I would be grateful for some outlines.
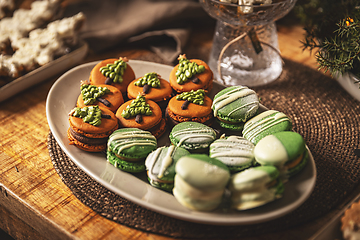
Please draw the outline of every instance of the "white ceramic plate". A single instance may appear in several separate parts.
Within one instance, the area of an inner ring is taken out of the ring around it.
[[[266,221],[280,217],[292,211],[301,205],[310,195],[315,185],[316,177],[316,170],[313,158],[309,150],[309,161],[304,170],[285,184],[285,191],[282,198],[268,204],[255,209],[240,212],[221,208],[213,212],[203,212],[191,211],[179,204],[172,194],[163,191],[150,186],[146,179],[145,173],[139,174],[132,174],[121,171],[107,162],[104,154],[100,153],[88,153],[77,148],[69,143],[66,132],[69,127],[68,118],[68,114],[75,105],[77,98],[80,93],[80,81],[88,79],[91,70],[97,62],[93,62],[76,67],[61,76],[54,84],[49,92],[46,107],[47,117],[50,128],[56,140],[65,153],[82,169],[90,176],[97,181],[110,190],[135,203],[159,213],[184,220],[202,223],[223,225],[248,224],[252,224]],[[129,63],[136,73],[136,77],[140,77],[149,72],[157,72],[166,79],[169,75],[172,68],[173,67],[154,63],[134,60],[130,60]],[[158,142],[158,146],[169,145],[168,131]],[[210,95],[214,97],[214,94],[224,87],[215,83]]]
[[[86,55],[88,50],[88,46],[84,41],[80,47],[69,53],[65,55],[60,57],[55,60],[28,73],[1,87],[0,88],[0,102],[1,102],[18,93],[59,73],[65,72],[65,71],[79,63]]]

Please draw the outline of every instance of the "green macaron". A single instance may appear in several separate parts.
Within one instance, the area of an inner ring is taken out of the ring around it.
[[[304,138],[298,133],[291,131],[284,131],[269,135],[260,140],[254,149],[254,153],[255,159],[259,164],[264,165],[271,165],[277,167],[288,176],[290,177],[296,174],[302,170],[305,166],[308,160],[308,152],[306,148],[306,144]]]
[[[281,198],[284,191],[284,186],[282,182],[279,178],[280,174],[277,168],[273,166],[256,166],[237,173],[233,175],[230,180],[229,187],[231,194],[231,203],[232,207],[238,210],[246,210],[255,208],[263,205],[273,201],[276,199]]]
[[[147,156],[145,163],[148,179],[150,184],[155,187],[168,191],[172,191],[174,185],[175,169],[176,162],[182,157],[186,155],[191,154],[186,149],[172,145],[168,147],[163,146],[158,148]]]
[[[109,137],[107,147],[107,160],[112,164],[118,168],[124,171],[131,172],[140,172],[145,170],[145,166],[144,161],[148,154],[157,148],[157,140],[150,132],[142,130],[135,128],[124,128],[114,131]]]
[[[290,118],[285,114],[281,112],[274,110],[267,110],[255,116],[249,120],[245,123],[244,128],[242,132],[243,137],[244,137],[256,145],[261,139],[268,135],[278,132],[284,131],[288,131],[292,130],[292,123]]]
[[[244,86],[232,86],[224,89],[220,91],[214,96],[213,101],[212,107],[214,115],[218,120],[221,127],[237,131],[242,131],[245,122],[256,114],[258,110],[259,106],[259,100],[257,95],[255,91]]]
[[[209,154],[210,157],[215,158],[221,161],[226,165],[227,165],[229,169],[232,173],[241,171],[254,165],[255,160],[253,152],[254,144],[248,140],[240,136],[231,135],[233,136],[223,137],[216,140],[210,145]]]
[[[205,154],[190,154],[180,158],[176,164],[175,169],[176,172],[174,184],[173,193],[178,202],[189,209],[201,211],[211,211],[218,207],[222,201],[226,186],[230,178],[230,173],[226,165],[220,161]]]
[[[209,146],[216,138],[216,132],[210,127],[204,124],[196,122],[181,122],[172,128],[172,130],[170,133],[169,138],[172,144],[176,146],[181,147],[193,153],[204,153],[208,151]]]

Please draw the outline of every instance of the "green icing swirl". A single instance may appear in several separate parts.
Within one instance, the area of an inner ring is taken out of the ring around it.
[[[110,92],[110,91],[108,88],[99,86],[96,86],[88,84],[82,84],[80,90],[81,88],[81,94],[85,105],[89,105],[95,103],[98,97],[101,97],[106,94]]]
[[[205,91],[202,89],[200,89],[195,91],[193,90],[192,90],[188,92],[184,92],[176,96],[176,99],[179,100],[186,100],[195,104],[202,105],[204,104]]]
[[[153,72],[149,73],[147,73],[142,77],[137,80],[134,84],[137,86],[142,87],[147,84],[148,85],[152,87],[159,88],[160,86],[160,80],[157,73]]]
[[[125,118],[127,119],[135,116],[139,114],[148,116],[152,115],[152,112],[150,108],[149,104],[146,103],[146,100],[144,96],[140,95],[138,95],[137,98],[132,101],[130,105],[127,106],[125,110],[124,109],[121,115]]]
[[[183,84],[189,80],[187,79],[189,79],[195,75],[201,73],[205,71],[205,66],[201,65],[198,65],[198,64],[194,62],[189,62],[191,61],[184,57],[179,59],[179,63],[178,68],[175,74],[177,81],[178,84]]]
[[[102,113],[99,107],[100,106],[88,106],[90,107],[85,107],[81,108],[77,107],[73,109],[73,111],[71,115],[72,116],[83,119],[84,122],[95,126],[99,126],[101,123],[101,117]]]
[[[123,77],[122,77],[127,67],[127,63],[121,59],[117,60],[113,63],[112,64],[110,63],[100,68],[100,71],[105,77],[109,77],[113,82],[118,83],[122,83],[123,81]]]

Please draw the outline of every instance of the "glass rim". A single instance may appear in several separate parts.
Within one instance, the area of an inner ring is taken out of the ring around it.
[[[234,7],[249,7],[256,8],[271,7],[275,6],[288,2],[297,1],[295,0],[282,0],[278,2],[274,3],[267,4],[255,5],[245,5],[241,4],[241,5],[233,3],[226,2],[222,2],[219,0],[201,0],[199,1],[208,2],[206,1],[215,2],[217,4],[229,6]]]

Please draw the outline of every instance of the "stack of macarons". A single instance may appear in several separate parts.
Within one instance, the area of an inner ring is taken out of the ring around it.
[[[292,131],[292,121],[286,114],[275,110],[260,109],[259,98],[254,90],[244,86],[236,86],[226,87],[214,95],[213,100],[208,95],[213,86],[213,74],[206,63],[197,59],[187,59],[185,55],[180,55],[178,64],[172,69],[168,81],[155,72],[150,72],[136,78],[134,72],[126,58],[107,59],[98,63],[90,72],[89,81],[81,81],[80,94],[75,107],[69,115],[69,128],[67,133],[70,144],[89,152],[106,152],[107,161],[122,171],[133,173],[145,173],[151,186],[173,193],[180,204],[192,210],[211,211],[219,207],[225,198],[231,202],[231,207],[237,210],[245,210],[258,207],[280,198],[284,190],[284,183],[303,169],[309,157],[304,138],[299,134]],[[168,138],[169,145],[158,147],[158,142],[161,137]],[[219,136],[219,128],[227,134]]]

